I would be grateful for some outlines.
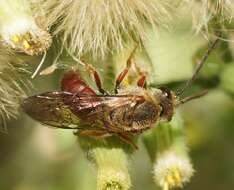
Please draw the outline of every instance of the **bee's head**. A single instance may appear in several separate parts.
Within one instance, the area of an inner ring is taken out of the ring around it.
[[[156,92],[155,90],[154,96],[156,100],[161,107],[162,109],[160,115],[161,118],[166,120],[169,121],[171,120],[173,115],[176,102],[176,96],[174,92],[165,87],[160,87]]]

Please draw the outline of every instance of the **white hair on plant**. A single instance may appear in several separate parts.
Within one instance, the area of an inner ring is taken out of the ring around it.
[[[163,190],[166,190],[177,187],[182,187],[185,183],[189,182],[194,172],[194,170],[190,161],[188,157],[187,156],[183,156],[174,152],[175,151],[166,151],[158,156],[158,158],[154,167],[154,177],[157,184],[163,188]]]
[[[0,0],[0,35],[3,43],[16,50],[21,51],[27,54],[31,55],[35,55],[40,54],[46,51],[49,47],[51,43],[51,36],[44,27],[40,26],[41,23],[37,22],[36,17],[35,19],[31,10],[31,5],[29,1],[25,0]]]
[[[193,0],[191,1],[185,0],[191,8],[193,16],[194,26],[195,27],[197,31],[201,31],[201,29],[205,29],[206,33],[210,30],[214,30],[215,32],[215,29],[220,30],[217,28],[209,28],[209,24],[213,21],[213,24],[222,25],[224,25],[224,22],[229,23],[227,22],[231,22],[234,16],[234,11],[233,13],[234,7],[234,1],[230,0],[215,0],[217,1],[209,0],[205,0],[199,1]],[[193,7],[198,7],[196,8]]]
[[[30,85],[30,83],[24,76],[27,72],[24,68],[24,66],[23,61],[18,58],[13,54],[6,50],[6,48],[1,46],[0,49],[0,95],[1,93],[0,100],[0,131],[6,132],[7,131],[6,127],[6,123],[8,119],[16,118],[18,114],[18,110],[20,103],[21,99],[26,96],[25,90],[26,90],[26,92]]]
[[[41,6],[46,10],[48,25],[56,25],[55,34],[63,33],[63,40],[67,48],[72,52],[79,56],[90,52],[92,56],[98,57],[102,57],[108,53],[123,49],[127,42],[138,41],[144,40],[146,37],[146,25],[154,26],[158,24],[162,24],[169,16],[168,8],[170,7],[168,2],[164,0],[133,0],[116,0],[112,1],[108,0],[69,0],[47,1],[42,1]]]

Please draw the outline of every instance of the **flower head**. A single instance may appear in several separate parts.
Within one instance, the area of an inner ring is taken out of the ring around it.
[[[31,55],[35,55],[40,54],[46,51],[49,47],[51,43],[51,37],[44,27],[40,26],[38,22],[36,22],[36,18],[33,17],[31,10],[29,1],[25,0],[2,0],[0,3],[0,35],[2,39],[3,43],[18,51],[21,51],[27,54]]]
[[[99,148],[95,148],[91,149],[90,153],[89,153],[97,168],[97,189],[100,190],[127,190],[131,187],[131,183],[130,176],[128,170],[128,157],[126,153],[122,149],[118,148],[111,148],[97,147]]]
[[[156,183],[158,184],[166,190],[176,187],[182,187],[185,183],[189,182],[189,181],[192,176],[194,172],[193,168],[187,156],[183,156],[172,151],[167,151],[159,155],[154,168],[154,175]]]
[[[105,0],[81,0],[77,1],[67,0],[60,0],[56,1],[47,1],[42,4],[48,15],[48,25],[50,26],[56,23],[55,34],[62,33],[65,44],[72,53],[75,53],[79,56],[90,52],[92,56],[99,57],[103,57],[106,53],[122,50],[126,42],[139,41],[144,40],[146,36],[146,24],[153,26],[160,23],[168,18],[169,14],[167,10],[169,6],[166,0],[144,0],[146,1],[138,0],[124,0],[126,1],[118,0],[113,1]]]
[[[129,175],[126,176],[126,173],[121,171],[120,169],[118,172],[118,170],[110,168],[100,168],[99,172],[98,170],[97,183],[97,189],[100,190],[126,190],[130,188],[130,182]]]

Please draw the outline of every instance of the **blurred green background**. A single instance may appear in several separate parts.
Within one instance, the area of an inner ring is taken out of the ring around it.
[[[234,102],[233,98],[234,86],[234,63],[231,55],[233,51],[226,43],[221,43],[219,47],[211,56],[200,74],[200,77],[188,94],[198,91],[205,88],[209,88],[209,94],[201,98],[188,103],[180,107],[178,111],[181,112],[185,122],[186,128],[185,132],[190,150],[190,155],[195,168],[196,172],[190,183],[185,186],[184,189],[191,190],[199,189],[226,190],[232,190],[234,186]],[[14,121],[10,121],[8,125],[8,134],[0,133],[0,189],[5,190],[90,190],[95,189],[96,183],[96,172],[86,159],[84,154],[81,150],[72,131],[57,129],[53,129],[42,126],[22,113],[20,118]],[[177,23],[175,27],[170,31],[159,30],[159,35],[155,35],[155,32],[149,32],[150,40],[145,43],[146,50],[151,61],[154,72],[150,74],[150,80],[153,85],[163,84],[173,89],[191,76],[194,68],[195,59],[201,57],[206,47],[207,43],[206,39],[196,36],[190,29],[189,23],[185,20]],[[153,183],[152,164],[142,143],[140,143],[140,149],[133,154],[130,169],[133,185],[132,189],[137,190],[148,189],[146,190],[160,189]],[[51,75],[45,76],[37,76],[33,81],[35,88],[31,94],[59,89],[59,82],[63,72],[60,70]],[[50,62],[48,60],[44,67],[49,66]],[[100,73],[104,72],[100,68]]]

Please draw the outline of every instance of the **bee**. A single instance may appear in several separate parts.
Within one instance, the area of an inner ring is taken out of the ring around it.
[[[108,94],[102,87],[102,83],[98,72],[90,65],[86,64],[87,69],[93,77],[97,87],[99,94],[88,85],[77,71],[72,70],[65,73],[61,81],[61,91],[57,91],[47,92],[29,97],[24,100],[22,104],[23,110],[32,118],[45,125],[57,128],[70,129],[76,129],[80,135],[83,135],[96,138],[101,138],[116,135],[126,142],[137,148],[136,144],[132,140],[133,136],[151,128],[161,121],[170,121],[173,116],[175,108],[188,101],[204,95],[206,91],[181,99],[180,97],[188,87],[190,87],[206,60],[208,56],[218,43],[218,38],[211,45],[197,66],[193,75],[183,87],[174,92],[165,87],[161,87],[154,89],[146,89],[146,76],[143,72],[139,72],[139,79],[137,82],[137,89],[125,91],[124,90],[118,91],[121,83],[128,73],[131,66],[135,64],[133,57],[135,49],[129,57],[125,68],[117,77],[115,84],[115,94]]]

